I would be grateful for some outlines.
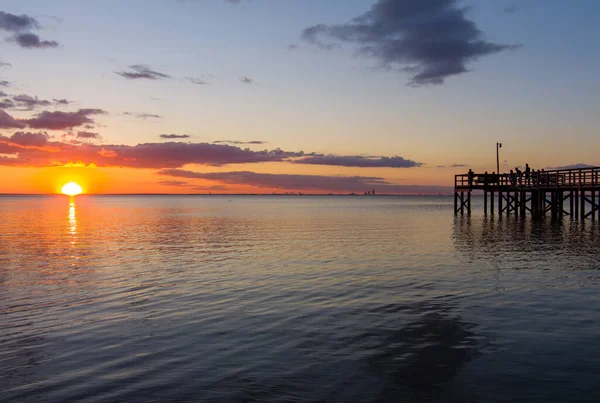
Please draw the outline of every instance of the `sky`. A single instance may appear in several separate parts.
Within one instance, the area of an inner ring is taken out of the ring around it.
[[[378,193],[411,194],[450,194],[455,173],[496,171],[496,142],[501,142],[500,161],[502,172],[527,163],[534,169],[599,164],[600,90],[599,65],[600,3],[595,0],[471,0],[140,0],[95,2],[84,0],[0,0],[0,193],[57,193],[65,182],[77,181],[87,193],[361,193],[373,189]]]

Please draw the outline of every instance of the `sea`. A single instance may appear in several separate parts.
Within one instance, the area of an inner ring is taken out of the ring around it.
[[[0,402],[600,402],[600,223],[590,220],[580,221],[483,216],[482,199],[474,198],[472,216],[454,216],[452,197],[377,196],[79,196],[73,199],[66,196],[0,196]]]

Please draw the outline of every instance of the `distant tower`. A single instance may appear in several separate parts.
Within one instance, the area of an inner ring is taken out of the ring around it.
[[[373,189],[371,194],[374,195],[375,195],[375,190]]]

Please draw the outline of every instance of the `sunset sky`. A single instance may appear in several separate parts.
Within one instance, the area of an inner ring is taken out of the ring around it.
[[[373,188],[379,193],[448,193],[455,173],[495,171],[495,142],[502,142],[501,164],[505,170],[528,163],[534,168],[562,167],[576,164],[599,165],[600,79],[597,73],[600,62],[600,2],[593,0],[492,0],[470,1],[438,0],[120,0],[90,1],[4,0],[0,4],[0,193],[56,193],[68,180],[80,183],[88,193],[233,193],[246,192],[360,193]]]

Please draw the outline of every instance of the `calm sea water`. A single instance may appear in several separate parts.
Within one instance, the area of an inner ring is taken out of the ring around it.
[[[105,197],[78,196],[73,204],[65,197],[0,197],[0,402],[197,402],[600,402],[600,229],[596,222],[574,223],[514,219],[488,220],[476,213],[470,218],[453,217],[451,197]]]

